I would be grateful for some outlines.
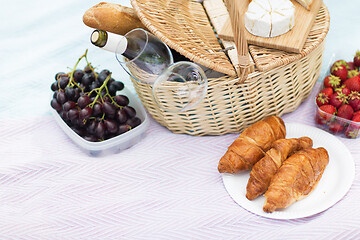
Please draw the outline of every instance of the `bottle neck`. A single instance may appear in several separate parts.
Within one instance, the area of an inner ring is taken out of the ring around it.
[[[128,42],[126,38],[124,36],[108,32],[101,30],[94,30],[92,34],[90,39],[92,44],[105,50],[119,54],[123,54],[127,48]]]

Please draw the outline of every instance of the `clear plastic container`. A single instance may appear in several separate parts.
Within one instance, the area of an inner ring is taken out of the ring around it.
[[[315,101],[316,109],[315,118],[316,126],[328,132],[340,137],[352,138],[354,139],[359,137],[360,135],[360,122],[356,122],[339,117],[335,115],[332,115],[323,111],[317,106]]]
[[[121,151],[131,147],[139,142],[144,138],[146,131],[149,126],[149,120],[147,115],[145,109],[139,100],[128,90],[125,87],[120,93],[127,96],[130,102],[128,105],[133,107],[136,111],[137,116],[142,120],[141,124],[134,128],[129,131],[117,136],[104,141],[98,142],[91,142],[84,139],[72,130],[63,120],[55,110],[51,108],[52,113],[56,121],[60,127],[70,139],[84,151],[91,156],[103,156],[108,154],[112,154],[121,152]]]
[[[322,80],[318,89],[316,89],[316,95],[314,100],[315,110],[316,108],[315,117],[315,122],[317,127],[322,129],[337,136],[342,137],[354,139],[360,137],[360,122],[356,122],[336,116],[337,115],[332,115],[321,110],[316,103],[316,98],[318,94],[324,87],[324,78],[330,74],[330,69],[333,63],[337,60],[343,59],[351,61],[352,57],[351,55],[347,57],[341,57],[341,55],[336,54],[332,54],[329,62],[326,67],[326,71],[320,75],[320,79]]]

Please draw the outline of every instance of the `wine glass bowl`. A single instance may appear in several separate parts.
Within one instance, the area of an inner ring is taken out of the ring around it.
[[[201,102],[205,95],[207,90],[207,79],[203,70],[197,65],[191,62],[177,62],[172,65],[159,76],[154,83],[152,89],[152,93],[156,103],[163,110],[171,112],[182,112],[190,109]]]

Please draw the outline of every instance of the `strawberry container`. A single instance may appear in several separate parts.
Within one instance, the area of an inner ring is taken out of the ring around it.
[[[315,122],[318,127],[340,137],[344,137],[354,139],[360,137],[360,113],[359,109],[360,99],[360,75],[356,77],[356,71],[358,71],[358,66],[353,65],[353,56],[342,57],[333,54],[326,69],[327,70],[321,77],[322,82],[321,83],[319,89],[316,89],[317,93],[315,99],[316,112],[315,113]],[[346,62],[339,65],[346,65],[347,71],[349,73],[345,79],[343,73],[339,74],[335,72],[334,63],[340,60],[344,60]],[[356,80],[347,81],[351,78],[354,78],[354,72]],[[354,86],[354,82],[358,83],[358,86]]]
[[[360,122],[356,122],[342,118],[332,114],[323,111],[318,107],[316,107],[315,121],[317,126],[318,127],[337,136],[349,138],[353,138],[354,139],[359,137],[360,135]]]
[[[52,108],[51,107],[51,111],[56,121],[60,127],[64,132],[75,144],[89,155],[92,156],[104,156],[104,155],[117,153],[131,147],[141,141],[144,137],[147,129],[149,125],[149,120],[144,107],[134,94],[125,88],[119,93],[128,97],[130,102],[129,106],[132,106],[136,111],[136,115],[141,119],[141,124],[134,128],[122,134],[104,141],[96,142],[91,142],[86,140],[73,131],[64,121],[57,112],[57,111]]]

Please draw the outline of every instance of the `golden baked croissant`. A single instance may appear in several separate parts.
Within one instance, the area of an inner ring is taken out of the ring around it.
[[[298,151],[287,159],[284,162],[272,179],[268,189],[265,193],[265,202],[263,208],[264,211],[270,213],[280,208],[285,208],[289,206],[293,203],[306,197],[314,190],[322,175],[329,161],[327,150],[321,147],[316,149],[310,148]]]
[[[280,167],[284,160],[289,156],[297,151],[311,147],[313,143],[311,139],[307,137],[300,137],[302,138],[280,139],[275,141],[272,145],[271,149],[266,152],[265,156],[256,163],[253,167],[250,173],[250,177],[246,188],[247,190],[246,196],[249,200],[253,200],[262,194],[266,191],[270,183],[271,179],[275,174]]]
[[[265,153],[270,147],[273,142],[278,139],[284,138],[286,134],[285,124],[281,118],[274,116],[270,116],[253,124],[243,131],[240,135],[229,147],[227,151],[224,155],[220,160],[218,166],[218,171],[221,173],[236,173],[242,170],[247,170],[251,169],[253,165],[265,155]]]

